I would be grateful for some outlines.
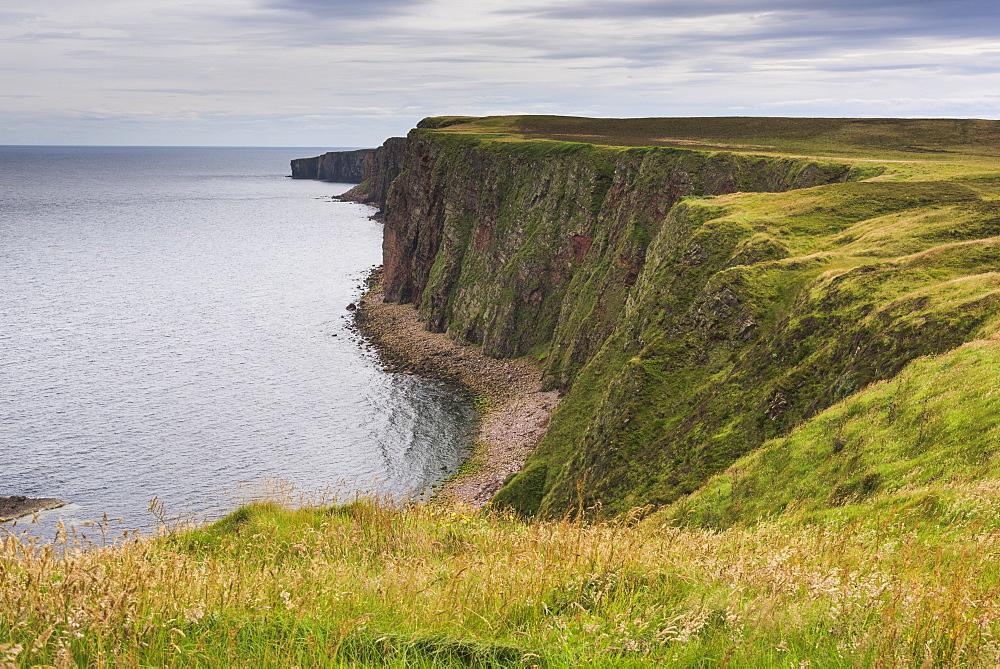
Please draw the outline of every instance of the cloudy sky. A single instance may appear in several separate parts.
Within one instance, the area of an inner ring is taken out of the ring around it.
[[[1000,3],[992,0],[596,0],[38,0],[0,5],[0,144],[64,144],[369,146],[405,132],[425,115],[547,113],[609,117],[746,115],[795,116],[907,116],[1000,118]]]

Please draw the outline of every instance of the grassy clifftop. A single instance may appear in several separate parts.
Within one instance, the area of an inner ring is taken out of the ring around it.
[[[24,544],[8,533],[0,541],[0,666],[720,666],[725,667],[998,666],[1000,659],[1000,160],[994,158],[996,123],[973,121],[883,121],[759,119],[602,120],[513,117],[433,119],[377,157],[398,179],[370,181],[365,195],[386,205],[387,239],[401,290],[433,327],[499,355],[533,354],[567,395],[532,460],[485,513],[433,505],[395,507],[369,502],[291,510],[271,501],[247,506],[211,526],[94,551],[72,534],[60,545]]]
[[[502,141],[545,140],[582,143],[606,146],[655,146],[786,155],[823,156],[864,159],[948,162],[958,159],[964,162],[1000,157],[1000,125],[995,121],[968,119],[873,119],[754,117],[716,117],[613,119],[549,116],[502,116],[484,118],[450,117],[429,120],[422,126],[456,134],[470,134]]]
[[[399,300],[417,303],[429,326],[478,345],[497,357],[531,353],[543,362],[549,383],[566,393],[546,435],[523,472],[511,479],[495,500],[522,513],[559,513],[580,503],[616,512],[647,504],[670,506],[756,449],[807,424],[829,407],[897,374],[916,358],[946,354],[967,343],[991,338],[1000,324],[997,276],[1000,259],[995,237],[1000,234],[1000,124],[991,121],[859,119],[578,119],[559,116],[427,119],[409,138],[409,156],[387,200],[387,264],[399,279]],[[975,433],[983,451],[993,449],[995,434]],[[888,477],[878,489],[893,488]]]

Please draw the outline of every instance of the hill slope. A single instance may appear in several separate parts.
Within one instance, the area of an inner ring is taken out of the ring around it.
[[[572,667],[728,666],[733,667],[996,666],[1000,656],[995,636],[1000,629],[1000,574],[995,557],[1000,547],[997,520],[922,506],[898,513],[869,513],[852,519],[833,517],[801,528],[786,523],[717,531],[671,528],[655,517],[638,523],[634,515],[602,522],[562,521],[524,523],[507,517],[420,505],[403,510],[364,503],[288,511],[268,502],[244,507],[212,526],[96,551],[81,551],[79,540],[57,548],[23,546],[7,537],[0,544],[0,660],[7,666],[73,666]]]
[[[416,131],[366,155],[365,180],[353,196],[385,205],[387,290],[416,306],[428,326],[500,356],[532,355],[566,396],[538,450],[487,512],[420,504],[399,508],[369,502],[288,510],[273,502],[249,505],[210,526],[95,551],[79,533],[54,546],[23,543],[8,532],[0,541],[0,664],[7,666],[536,666],[997,666],[1000,662],[1000,374],[1000,166],[994,158],[996,123],[971,121],[651,119],[628,121],[520,117],[483,119],[429,119]],[[701,150],[651,145],[657,138],[702,143]],[[919,149],[920,159],[900,163],[895,156]],[[588,133],[593,143],[561,141]],[[107,525],[85,530],[107,539]]]
[[[388,195],[369,198],[384,205],[386,294],[389,300],[415,303],[427,325],[500,357],[530,354],[543,362],[548,385],[566,393],[548,431],[523,472],[508,482],[495,501],[524,513],[560,513],[581,503],[620,512],[641,504],[670,505],[770,439],[782,437],[835,403],[900,372],[911,360],[991,337],[997,331],[1000,216],[1000,123],[987,121],[834,119],[575,119],[558,116],[426,119],[406,140],[394,140],[365,188]]]

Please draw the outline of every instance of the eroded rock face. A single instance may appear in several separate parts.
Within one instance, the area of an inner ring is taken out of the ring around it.
[[[597,146],[481,141],[459,134],[418,129],[375,152],[366,163],[365,183],[354,191],[355,198],[383,206],[385,301],[415,304],[426,328],[479,346],[488,357],[514,357],[530,353],[543,361],[546,388],[561,390],[567,397],[536,452],[496,499],[523,512],[560,512],[576,503],[579,492],[613,510],[672,500],[771,435],[784,431],[824,402],[785,392],[783,406],[756,406],[775,397],[775,379],[786,373],[782,356],[773,357],[763,296],[754,265],[786,259],[789,250],[779,240],[737,222],[715,223],[727,210],[706,200],[690,205],[682,199],[739,192],[777,192],[843,182],[850,176],[848,165],[799,159],[655,148],[617,149]]]
[[[969,254],[959,265],[971,276],[995,272],[992,240],[998,220],[973,191],[958,183],[847,182],[858,175],[842,162],[652,147],[626,149],[567,142],[496,140],[444,129],[432,121],[368,154],[361,182],[346,198],[383,207],[385,300],[416,305],[425,328],[478,346],[489,357],[532,355],[543,362],[545,388],[561,390],[565,396],[546,433],[521,473],[510,479],[494,500],[525,513],[560,513],[581,503],[619,512],[635,506],[667,504],[692,491],[741,456],[874,381],[893,377],[914,356],[933,354],[962,344],[1000,312],[993,292],[982,292],[973,299],[932,301],[923,290],[941,281],[921,265],[936,262],[920,253],[887,263],[880,252],[856,268],[856,256],[838,266],[836,251],[848,227],[893,213],[921,221],[930,206],[949,202],[977,223],[950,228],[946,241],[986,239],[989,253],[963,244],[948,253]],[[899,248],[929,248],[941,241],[921,229]],[[807,187],[812,190],[795,195],[702,199],[735,192],[779,193]],[[906,300],[896,290],[897,284],[916,287]]]
[[[350,151],[329,152],[317,157],[297,159],[291,161],[292,178],[321,180],[342,183],[359,183],[362,179],[362,168],[367,157],[372,150],[368,149]]]
[[[61,507],[67,504],[59,499],[51,498],[30,498],[23,496],[9,496],[7,497],[0,497],[0,522],[12,520],[37,512]]]
[[[846,166],[781,159],[651,148],[620,150],[581,145],[570,153],[549,152],[539,143],[495,143],[418,130],[411,132],[404,147],[392,139],[393,173],[397,174],[384,202],[384,288],[386,301],[416,304],[428,328],[482,346],[486,355],[513,358],[548,345],[547,376],[550,387],[566,388],[613,331],[630,292],[645,266],[647,249],[666,224],[670,210],[685,196],[722,194],[737,191],[780,191],[842,180],[846,174]],[[691,264],[706,262],[709,251],[692,252]],[[686,236],[688,221],[680,221],[670,235]]]
[[[391,184],[402,171],[408,148],[407,138],[396,137],[386,140],[382,146],[368,152],[363,162],[358,180],[360,184],[342,195],[339,199],[374,205],[381,209],[385,208]]]

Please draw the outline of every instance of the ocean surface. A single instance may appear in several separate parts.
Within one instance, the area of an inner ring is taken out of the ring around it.
[[[330,200],[349,185],[287,179],[290,158],[313,156],[328,149],[0,147],[0,495],[58,497],[71,505],[42,515],[32,532],[49,537],[58,521],[87,532],[86,522],[112,518],[112,532],[151,527],[150,499],[156,498],[165,516],[212,519],[263,490],[292,487],[311,495],[347,499],[366,491],[406,499],[455,469],[463,458],[475,411],[456,391],[437,382],[382,371],[376,357],[352,329],[347,305],[359,299],[363,277],[380,261],[381,225],[370,220],[372,208]]]

